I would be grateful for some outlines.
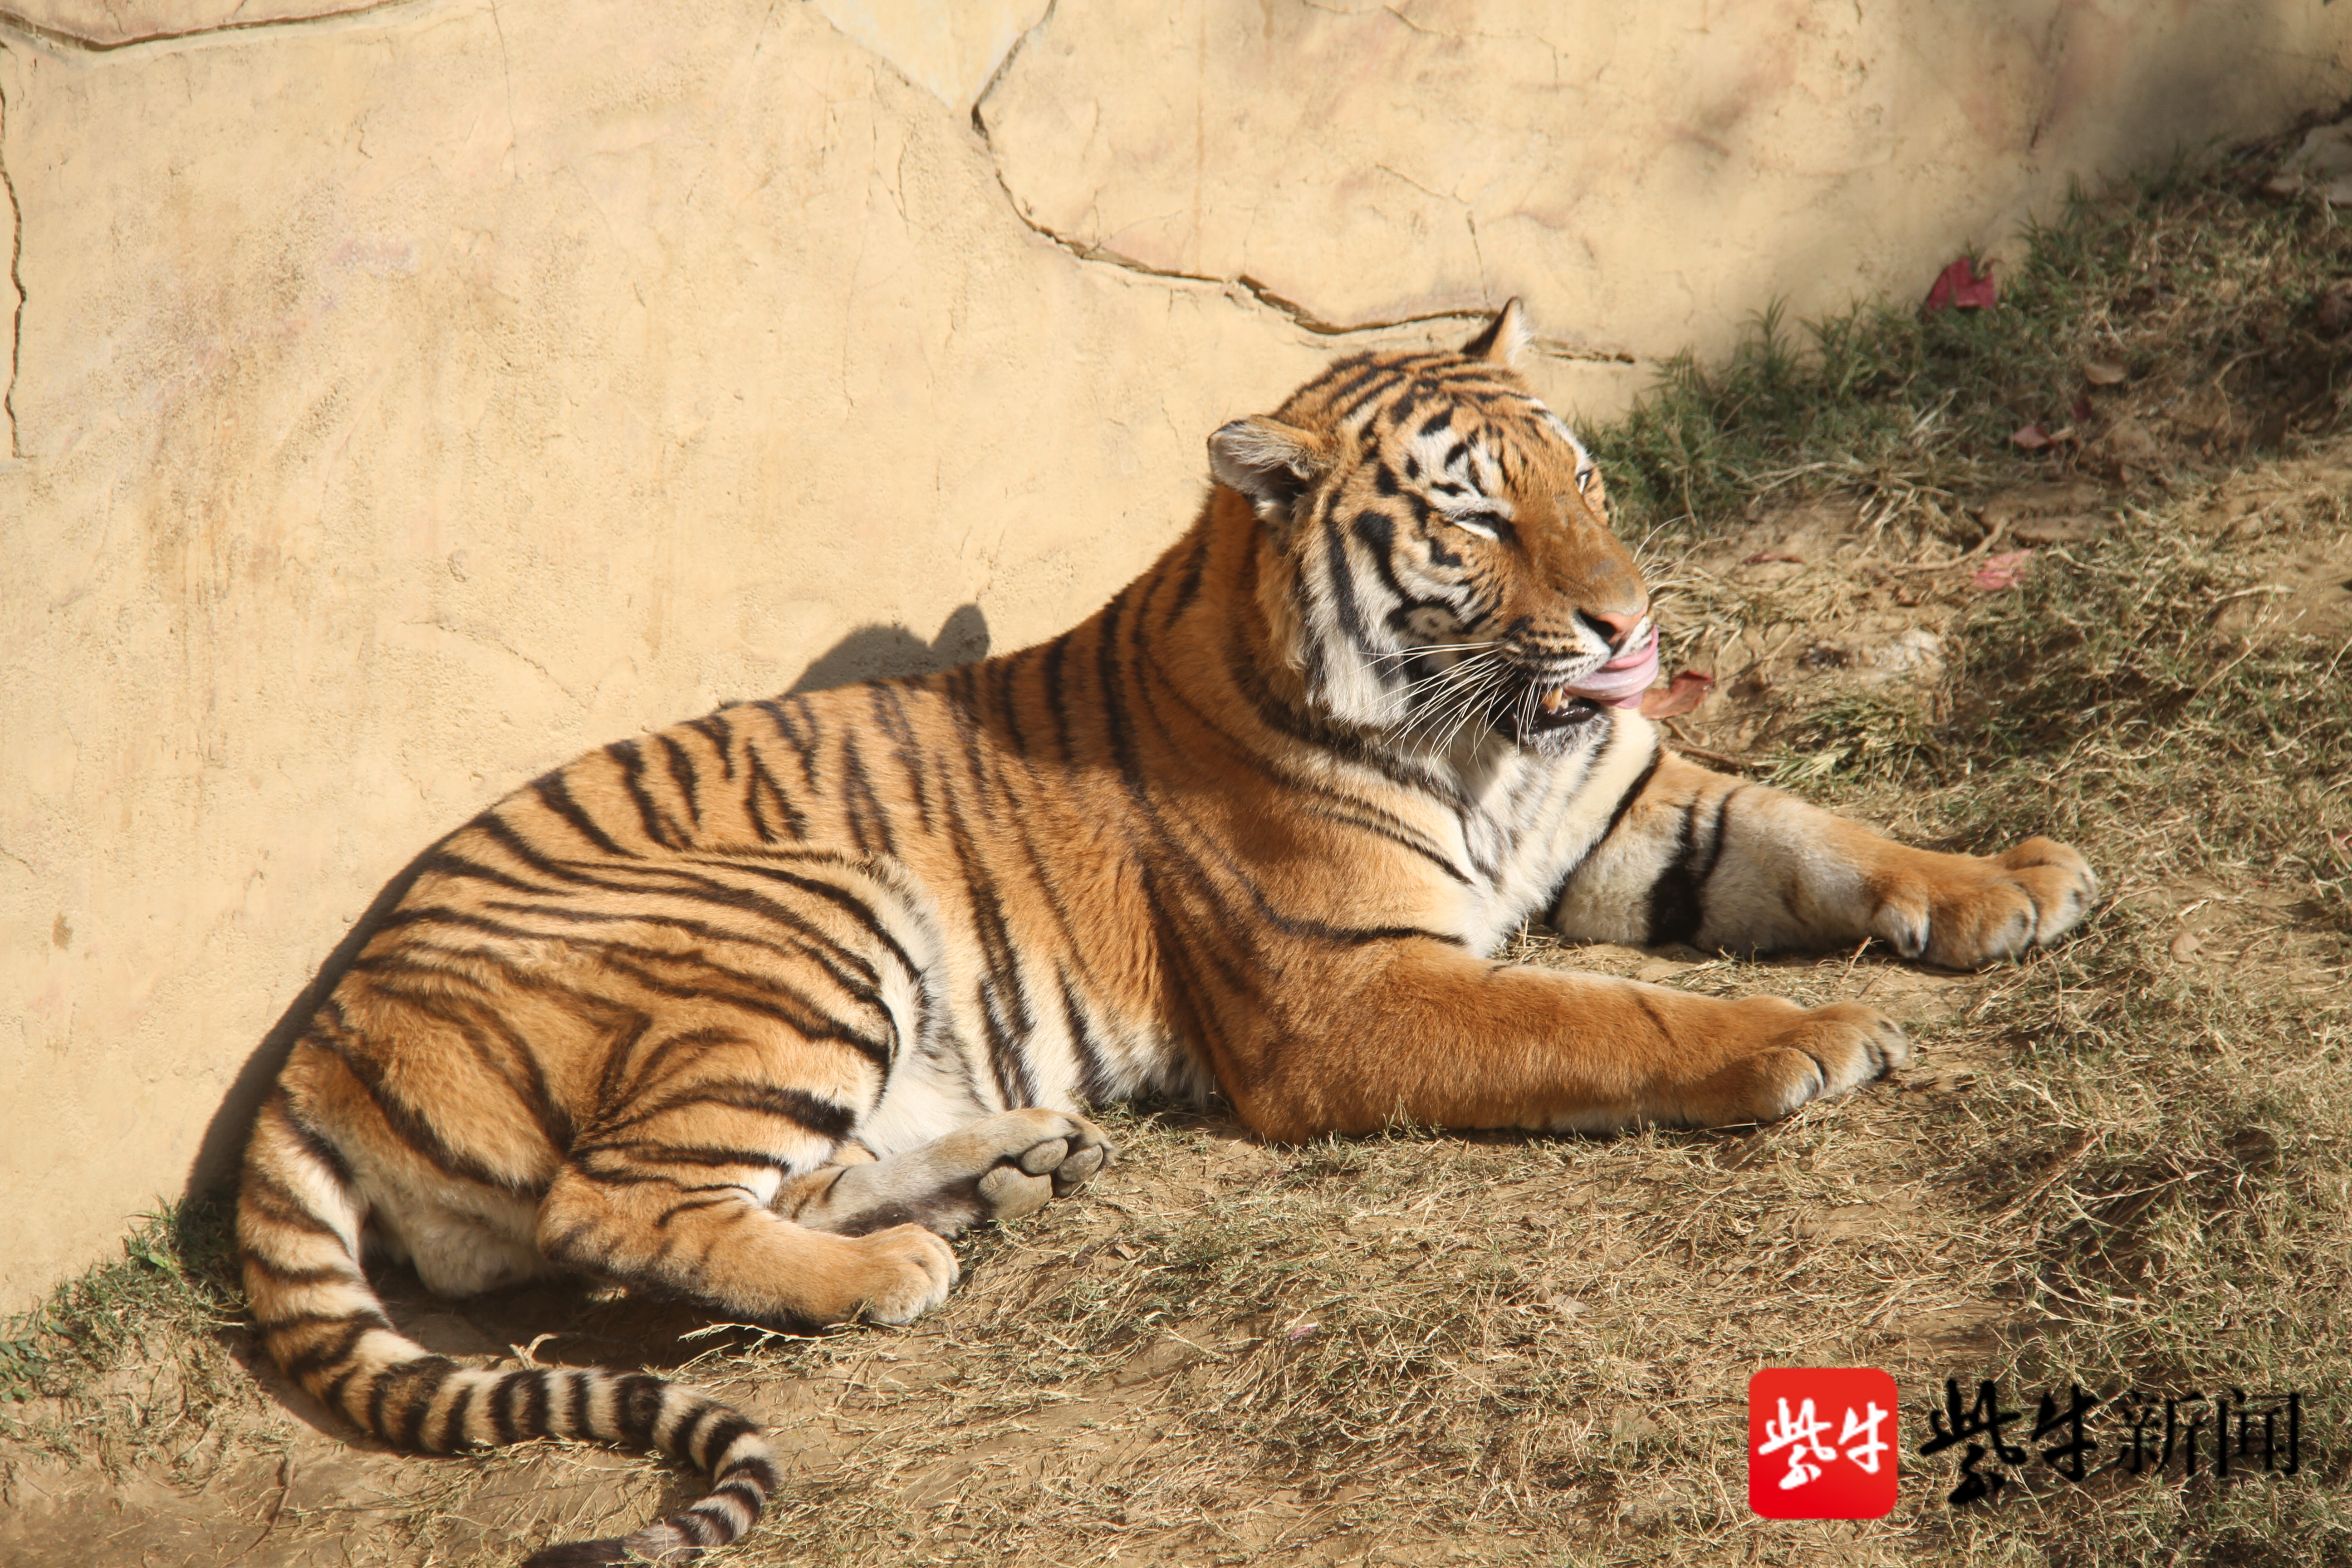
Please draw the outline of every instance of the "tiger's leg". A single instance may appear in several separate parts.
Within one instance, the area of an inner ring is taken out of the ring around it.
[[[1554,926],[1573,938],[1654,945],[1678,940],[1712,951],[1827,948],[1879,937],[1906,957],[1955,969],[1974,968],[2056,939],[2082,921],[2098,885],[2083,856],[2067,846],[2037,837],[1990,858],[1939,853],[1903,846],[1773,789],[1715,773],[1663,752],[1614,827],[1570,878],[1552,914]]]
[[[707,1027],[674,1034],[669,1062],[689,1058],[690,1066],[666,1068],[581,1133],[540,1204],[538,1246],[557,1265],[660,1294],[689,1299],[752,1321],[825,1324],[859,1317],[902,1324],[943,1300],[959,1274],[952,1250],[919,1223],[890,1224],[852,1237],[793,1222],[769,1206],[785,1182],[832,1163],[856,1121],[852,1106],[807,1087],[811,1076],[791,1071],[793,1055],[772,1041],[727,1037]]]
[[[1437,1127],[1604,1131],[1646,1123],[1720,1127],[1777,1120],[1815,1099],[1843,1092],[1910,1058],[1903,1032],[1877,1010],[1851,1003],[1810,1008],[1773,996],[1719,998],[1601,975],[1483,961],[1452,942],[1414,936],[1312,949],[1303,942],[1285,956],[1286,990],[1279,994],[1218,994],[1208,1034],[1218,1081],[1247,1124],[1278,1142],[1376,1130],[1398,1117]]]
[[[909,1222],[949,1238],[983,1220],[1017,1217],[1074,1190],[1116,1159],[1116,1148],[1098,1128],[1082,1117],[1031,1107],[986,1117],[928,1144],[877,1161],[859,1148],[850,1159],[784,1183],[772,1206],[795,1224],[852,1237]]]

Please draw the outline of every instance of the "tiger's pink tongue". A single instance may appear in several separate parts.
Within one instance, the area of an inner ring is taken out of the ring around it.
[[[1654,629],[1639,647],[1603,665],[1581,684],[1566,689],[1565,694],[1603,705],[1632,709],[1638,708],[1643,696],[1654,682],[1658,672],[1657,637]]]

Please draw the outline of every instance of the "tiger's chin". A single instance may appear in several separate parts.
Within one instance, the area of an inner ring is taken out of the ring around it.
[[[1542,688],[1507,705],[1496,726],[1523,748],[1548,757],[1558,756],[1585,743],[1605,731],[1610,705],[1570,692],[1564,685]]]

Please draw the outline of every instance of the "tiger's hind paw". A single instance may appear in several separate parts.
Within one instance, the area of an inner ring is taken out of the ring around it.
[[[811,1186],[806,1196],[786,1194],[791,1217],[814,1227],[854,1234],[885,1224],[912,1223],[950,1238],[981,1221],[1014,1218],[1036,1211],[1054,1197],[1066,1195],[1116,1160],[1116,1148],[1097,1126],[1076,1115],[1031,1107],[986,1117],[927,1145],[880,1160],[822,1173],[822,1190]]]

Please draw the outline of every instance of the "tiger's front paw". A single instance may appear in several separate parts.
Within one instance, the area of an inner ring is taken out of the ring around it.
[[[1923,856],[1927,864],[1898,873],[1881,886],[1879,902],[1872,916],[1871,933],[1889,942],[1905,957],[1951,969],[1971,969],[2021,954],[2028,947],[2053,941],[2080,923],[2098,889],[2097,879],[2084,857],[2069,846],[2036,837],[1994,857]]]
[[[1790,1114],[1811,1100],[1843,1093],[1911,1060],[1911,1047],[1899,1025],[1877,1009],[1852,1002],[1806,1009],[1779,999],[1751,998],[1736,1005],[1757,1032],[1756,1045],[1696,1085],[1683,1096],[1683,1119],[1694,1125],[1719,1126],[1769,1121]]]

